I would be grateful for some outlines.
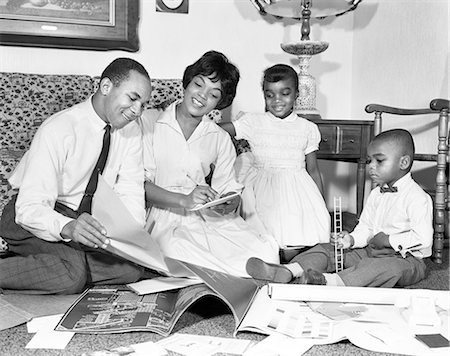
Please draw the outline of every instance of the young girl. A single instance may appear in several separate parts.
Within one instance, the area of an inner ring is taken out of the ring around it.
[[[241,212],[244,218],[261,231],[271,234],[277,239],[280,248],[312,246],[320,242],[328,242],[330,235],[330,216],[323,198],[322,180],[317,163],[316,156],[320,140],[320,134],[317,125],[299,116],[292,111],[298,94],[298,75],[292,67],[282,64],[277,64],[265,70],[262,87],[265,101],[265,113],[245,113],[232,123],[220,123],[220,126],[237,139],[246,139],[250,145],[254,160],[242,179],[245,187],[242,197]]]
[[[204,117],[214,109],[223,109],[231,104],[235,95],[239,76],[238,70],[223,54],[210,50],[194,63],[186,68],[183,77],[184,98],[180,101],[173,103],[162,112],[150,111],[145,112],[139,121],[143,134],[146,201],[151,205],[147,223],[151,236],[159,245],[164,255],[237,276],[249,277],[245,268],[247,260],[254,255],[278,262],[278,245],[272,236],[260,234],[234,212],[239,204],[239,196],[227,204],[222,204],[199,212],[190,210],[199,204],[203,204],[219,196],[227,195],[233,192],[241,192],[243,186],[235,180],[234,165],[236,154],[229,135],[218,127],[216,123]],[[211,163],[215,166],[211,179],[211,186],[206,184],[205,177],[211,173]]]

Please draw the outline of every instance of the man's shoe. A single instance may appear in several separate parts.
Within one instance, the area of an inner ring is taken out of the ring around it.
[[[255,279],[268,281],[276,283],[288,283],[294,278],[290,270],[284,266],[280,264],[274,264],[265,262],[257,257],[252,257],[248,259],[246,266],[246,270],[249,275]]]
[[[325,277],[322,273],[312,269],[305,270],[301,277],[296,278],[292,283],[296,284],[300,284],[321,285],[327,285]]]

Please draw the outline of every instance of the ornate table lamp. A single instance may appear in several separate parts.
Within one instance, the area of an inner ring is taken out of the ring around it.
[[[250,0],[262,15],[270,14],[278,18],[289,18],[301,20],[301,42],[282,43],[281,48],[287,53],[295,55],[299,58],[299,96],[296,102],[295,110],[297,114],[310,118],[320,118],[319,111],[315,108],[316,94],[316,87],[315,78],[308,72],[310,60],[312,56],[324,52],[328,47],[328,42],[310,40],[309,36],[310,32],[310,18],[323,19],[330,16],[339,16],[355,9],[362,0]]]

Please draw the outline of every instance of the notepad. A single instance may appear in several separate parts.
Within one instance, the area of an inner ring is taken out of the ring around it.
[[[192,211],[196,211],[202,209],[213,207],[221,204],[233,199],[234,198],[240,195],[240,193],[236,192],[235,193],[225,196],[219,198],[204,204],[199,204],[189,210]]]

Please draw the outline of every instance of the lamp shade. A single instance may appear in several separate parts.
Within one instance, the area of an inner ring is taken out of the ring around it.
[[[307,6],[311,12],[310,14],[310,18],[325,18],[331,16],[339,16],[355,9],[362,0],[251,0],[257,9],[263,14],[270,14],[277,17],[285,18],[302,19],[302,10],[304,6]]]

